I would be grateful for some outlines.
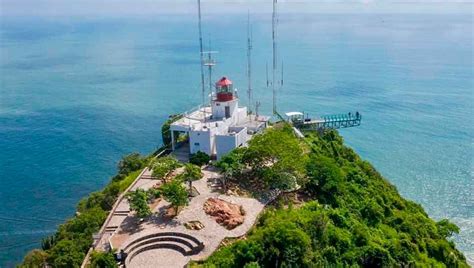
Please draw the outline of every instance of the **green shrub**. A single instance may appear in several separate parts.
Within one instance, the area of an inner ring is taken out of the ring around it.
[[[91,255],[90,268],[117,268],[118,266],[112,253],[104,252],[93,252]]]
[[[202,166],[208,164],[210,160],[210,156],[203,152],[199,151],[196,153],[191,155],[189,159],[189,162],[193,164],[198,166]]]

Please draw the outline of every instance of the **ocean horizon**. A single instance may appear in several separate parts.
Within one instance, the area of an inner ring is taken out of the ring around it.
[[[0,17],[0,229],[0,267],[14,267],[30,249],[40,247],[41,239],[54,232],[58,226],[75,213],[75,207],[81,198],[101,189],[116,172],[116,164],[124,154],[135,152],[149,154],[161,145],[161,125],[170,115],[183,112],[199,105],[201,100],[198,33],[195,15],[169,15],[114,18],[40,17]],[[301,111],[313,116],[359,111],[363,117],[361,127],[339,130],[347,144],[366,160],[370,161],[381,174],[397,187],[402,196],[421,204],[432,219],[448,218],[461,228],[460,234],[452,237],[458,247],[474,264],[474,130],[473,107],[474,99],[472,13],[459,14],[337,14],[285,13],[280,15],[278,30],[278,66],[284,65],[284,84],[277,92],[277,107],[280,112]],[[203,15],[204,49],[217,50],[213,81],[225,75],[233,80],[241,95],[242,105],[248,105],[245,94],[247,83],[246,70],[247,12],[224,16]],[[267,14],[251,14],[253,38],[252,79],[255,99],[261,101],[261,114],[271,114],[271,89],[266,86],[266,64],[271,64],[271,17]]]

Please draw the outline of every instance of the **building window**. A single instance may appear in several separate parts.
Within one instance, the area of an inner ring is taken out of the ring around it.
[[[194,143],[195,146],[199,146],[201,144],[199,143]]]

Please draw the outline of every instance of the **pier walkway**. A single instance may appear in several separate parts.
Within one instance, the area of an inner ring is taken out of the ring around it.
[[[288,121],[292,122],[294,126],[300,130],[311,130],[332,129],[336,129],[360,126],[362,118],[361,114],[359,112],[353,113],[328,115],[315,118],[304,118],[303,113],[295,112],[291,112],[286,114],[288,118]]]

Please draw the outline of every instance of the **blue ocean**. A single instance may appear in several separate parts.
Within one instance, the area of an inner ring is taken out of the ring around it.
[[[198,33],[196,16],[187,14],[115,18],[69,18],[1,17],[0,33],[0,267],[11,267],[19,262],[27,251],[40,245],[41,238],[53,233],[59,224],[75,213],[75,207],[80,199],[103,187],[116,172],[116,164],[122,155],[132,152],[149,153],[161,145],[160,127],[168,115],[185,111],[199,104],[201,100]],[[456,244],[472,261],[474,257],[474,139],[473,16],[467,12],[463,14],[280,14],[278,33],[278,66],[283,65],[283,86],[277,90],[277,107],[280,112],[303,111],[313,116],[360,111],[363,117],[362,126],[340,131],[346,142],[396,186],[403,196],[420,203],[434,219],[449,218],[461,228],[461,233],[453,238]],[[242,104],[246,105],[246,51],[247,13],[218,16],[208,14],[203,17],[203,25],[205,49],[217,50],[213,80],[225,75],[233,80],[241,95]],[[266,84],[266,64],[271,65],[271,15],[251,14],[253,38],[252,76],[255,99],[261,101],[260,114],[270,114],[272,95]]]

